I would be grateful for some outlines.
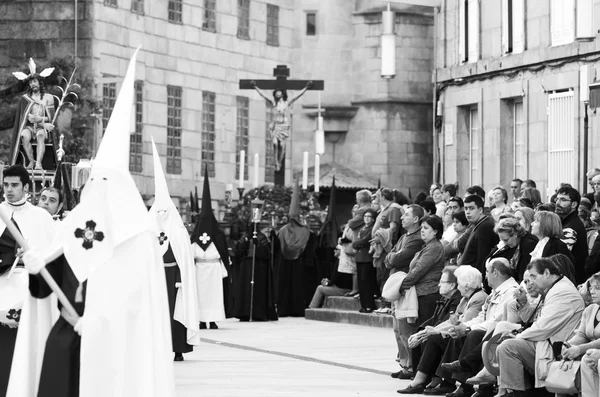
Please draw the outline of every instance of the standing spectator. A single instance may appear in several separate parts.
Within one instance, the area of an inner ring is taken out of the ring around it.
[[[577,280],[578,284],[584,283],[588,276],[585,268],[586,260],[588,256],[587,235],[585,228],[578,216],[578,207],[582,197],[576,189],[569,187],[562,187],[557,193],[556,207],[555,211],[560,217],[562,221],[563,233],[562,239],[567,245],[571,251],[574,257],[574,264],[577,276]]]
[[[466,242],[462,237],[465,233],[469,225],[469,223],[465,215],[464,211],[459,211],[452,214],[453,223],[453,227],[457,234],[454,240],[450,244],[444,240],[441,241],[443,242],[447,261],[450,264],[456,264],[458,256],[463,252]]]
[[[510,187],[512,195],[513,201],[516,201],[521,195],[521,187],[523,183],[522,179],[516,178],[511,181]]]
[[[553,350],[551,344],[555,342],[568,340],[579,324],[584,310],[584,302],[573,283],[561,275],[555,264],[547,258],[533,260],[526,269],[530,272],[530,280],[535,283],[539,291],[544,291],[543,304],[541,311],[533,324],[521,333],[501,343],[497,350],[498,360],[500,366],[499,387],[505,389],[515,397],[524,397],[532,394],[525,391],[533,387],[543,387],[545,383],[539,370],[554,361]],[[535,381],[534,386],[526,379],[527,373],[535,373]]]
[[[459,265],[470,265],[480,270],[484,274],[485,270],[484,261],[490,252],[492,248],[500,240],[494,231],[494,222],[492,218],[484,214],[484,201],[480,196],[476,195],[465,197],[465,214],[467,219],[473,227],[463,253],[458,262]]]
[[[445,229],[444,234],[442,237],[442,241],[448,244],[452,243],[458,234],[454,227],[454,218],[451,216],[455,213],[462,210],[464,206],[463,200],[458,197],[451,197],[448,202],[444,220],[445,225]]]
[[[530,179],[526,179],[521,186],[522,189],[529,188],[537,188],[536,182]]]
[[[593,184],[593,178],[600,174],[600,169],[598,168],[592,168],[594,169],[588,171],[586,174],[587,179],[591,189],[590,193],[585,194],[582,196],[588,198],[589,201],[593,203],[594,201],[593,196],[596,191],[596,189],[594,185]]]
[[[356,193],[356,204],[359,206],[352,218],[348,221],[347,226],[354,231],[356,231],[363,226],[364,222],[364,214],[367,209],[371,208],[371,191],[364,189],[366,190],[361,190]]]
[[[531,188],[527,187],[522,190],[522,198],[525,198],[530,200],[534,208],[539,204],[542,203],[540,191],[535,188]]]
[[[425,244],[422,250],[417,253],[409,264],[409,272],[400,285],[400,292],[405,291],[414,286],[418,297],[418,320],[413,324],[407,324],[413,328],[413,334],[420,325],[434,314],[436,303],[440,296],[438,292],[438,286],[444,266],[445,258],[444,249],[442,244],[439,240],[443,232],[443,224],[441,219],[435,215],[424,217],[421,221],[421,237]]]
[[[367,209],[364,213],[364,225],[359,231],[352,245],[356,252],[355,259],[357,268],[358,282],[358,288],[361,306],[360,313],[370,313],[374,311],[375,307],[373,286],[375,285],[376,273],[373,264],[373,256],[370,250],[370,246],[371,234],[376,213],[373,209]]]
[[[458,188],[458,183],[454,183],[456,184],[447,184],[443,185],[442,190],[442,198],[447,204],[450,200],[450,199],[456,196]]]
[[[443,218],[447,204],[443,199],[443,195],[441,190],[442,189],[437,187],[433,190],[432,194],[432,198],[434,203],[436,207],[436,211],[435,213],[438,217]]]
[[[393,201],[393,191],[388,188],[383,188],[381,191],[381,198],[380,200],[381,210],[375,222],[372,232],[372,236],[374,239],[381,228],[380,238],[383,235],[388,236],[392,246],[397,242],[401,219],[401,207]],[[388,251],[387,250],[379,256],[380,260],[377,260],[374,254],[374,265],[376,265],[377,276],[377,280],[380,290],[383,286],[389,275],[389,270],[382,264]]]
[[[501,186],[496,186],[492,191],[492,203],[495,207],[491,210],[491,214],[494,220],[497,222],[502,214],[511,211],[510,207],[507,205],[508,197],[507,191]]]
[[[407,231],[399,240],[390,253],[386,256],[385,263],[391,274],[401,271],[408,273],[410,268],[410,264],[414,257],[424,246],[424,242],[421,236],[420,220],[425,216],[422,207],[413,204],[408,207],[401,219],[403,229]],[[393,329],[397,343],[398,350],[397,361],[401,368],[398,372],[392,373],[392,378],[410,379],[413,373],[412,368],[412,361],[408,344],[408,339],[414,331],[413,325],[408,323],[406,318],[397,319],[394,313],[392,313],[393,323]]]

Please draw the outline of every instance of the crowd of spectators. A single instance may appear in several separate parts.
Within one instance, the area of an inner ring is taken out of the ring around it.
[[[487,193],[479,186],[467,187],[463,198],[458,197],[458,186],[433,184],[428,193],[419,193],[413,202],[397,191],[382,187],[374,196],[367,189],[357,193],[357,205],[338,246],[341,256],[354,257],[356,281],[353,291],[333,289],[322,296],[347,294],[360,299],[362,313],[392,314],[399,370],[390,375],[395,378],[410,380],[410,384],[397,392],[403,394],[445,395],[449,397],[536,396],[553,395],[546,388],[547,375],[552,363],[568,360],[580,363],[577,387],[583,397],[600,395],[598,368],[600,356],[600,241],[597,237],[600,220],[600,168],[587,173],[592,192],[583,195],[569,184],[561,184],[545,203],[533,180],[514,179],[508,188],[497,186]]]

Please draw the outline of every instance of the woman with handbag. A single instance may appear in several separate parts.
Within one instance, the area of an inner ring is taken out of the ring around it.
[[[600,274],[595,274],[589,280],[589,292],[591,296],[592,302],[584,311],[579,329],[575,335],[570,340],[564,344],[562,355],[564,360],[581,360],[586,353],[591,350],[600,348]],[[598,396],[600,392],[598,372],[593,370],[590,366],[583,364],[580,369],[581,371],[581,395],[586,396]]]
[[[370,245],[371,235],[375,219],[377,215],[373,209],[367,209],[364,214],[364,226],[360,229],[356,238],[352,245],[356,252],[355,256],[357,271],[358,287],[360,298],[361,308],[358,312],[365,313],[371,313],[375,309],[374,294],[373,286],[375,285],[376,275],[376,271],[373,265],[373,257],[370,251]]]

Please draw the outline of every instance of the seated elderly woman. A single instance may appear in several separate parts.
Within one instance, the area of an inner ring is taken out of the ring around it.
[[[502,214],[503,218],[499,220],[495,227],[494,231],[498,234],[500,241],[498,245],[492,249],[486,260],[490,260],[502,257],[508,260],[514,272],[514,277],[517,281],[521,281],[526,268],[531,259],[531,253],[537,245],[538,238],[534,236],[523,228],[520,222],[515,216],[508,214]]]
[[[425,386],[427,379],[434,375],[437,368],[440,363],[449,339],[444,337],[456,321],[467,322],[477,317],[487,297],[482,288],[482,276],[480,271],[473,267],[465,265],[457,268],[454,272],[458,291],[460,291],[462,298],[456,309],[456,314],[435,326],[426,326],[424,330],[411,336],[409,343],[413,349],[422,344],[422,351],[421,358],[417,367],[418,371],[409,386],[405,389],[397,391],[401,394],[420,393],[427,389],[427,394],[452,392],[455,388],[452,381],[443,381],[439,378],[434,379],[429,385]],[[440,283],[440,291],[442,287]]]
[[[589,280],[589,293],[593,302],[584,311],[578,331],[573,337],[564,344],[562,355],[564,359],[569,359],[573,360],[580,359],[587,354],[588,351],[600,348],[600,274],[595,274]],[[598,396],[600,391],[598,374],[597,370],[593,371],[591,367],[584,362],[581,367],[581,392],[583,396]]]

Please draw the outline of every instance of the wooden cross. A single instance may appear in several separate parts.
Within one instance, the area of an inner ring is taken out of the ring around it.
[[[243,79],[239,81],[239,89],[246,90],[253,89],[252,82],[254,82],[258,88],[272,90],[278,89],[287,90],[300,90],[306,87],[309,80],[288,80],[290,73],[290,69],[285,65],[277,65],[277,67],[273,69],[273,75],[276,80],[255,80]],[[324,80],[312,80],[312,85],[308,90],[316,90],[320,91],[324,90]]]

